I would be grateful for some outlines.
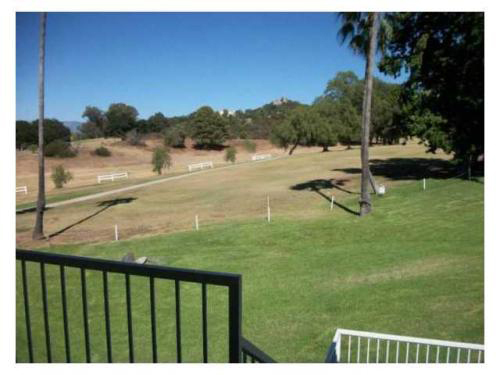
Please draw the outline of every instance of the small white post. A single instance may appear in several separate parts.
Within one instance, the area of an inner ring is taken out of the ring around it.
[[[115,223],[115,241],[118,241],[119,237],[118,236],[118,227]]]
[[[198,232],[199,228],[198,215],[195,215],[195,227]]]
[[[330,211],[334,210],[333,209],[335,198],[333,194],[331,197]]]
[[[426,180],[427,179],[423,178],[423,190],[426,190]]]
[[[269,196],[267,196],[267,221],[270,222],[271,220],[271,216],[270,205]]]

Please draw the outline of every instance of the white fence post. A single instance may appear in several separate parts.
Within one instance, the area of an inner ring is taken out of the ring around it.
[[[118,241],[119,240],[118,233],[118,227],[116,223],[115,226],[115,241]]]
[[[269,222],[271,221],[271,217],[270,204],[269,196],[267,196],[267,221]]]
[[[426,180],[427,179],[423,178],[423,190],[426,190]]]

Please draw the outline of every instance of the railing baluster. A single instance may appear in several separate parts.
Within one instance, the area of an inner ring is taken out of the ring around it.
[[[429,344],[427,344],[426,351],[426,363],[428,363],[429,355]]]
[[[45,263],[42,262],[40,263],[41,275],[42,299],[43,303],[44,323],[45,331],[47,360],[50,364],[52,362],[51,351],[50,334],[50,330],[48,317],[47,294],[46,286],[45,271]]]
[[[482,351],[479,350],[478,353],[478,363],[481,363],[481,359]]]
[[[339,334],[339,336],[336,351],[337,349],[337,359],[338,363],[341,363],[341,352],[342,348],[341,344],[342,334]]]
[[[447,356],[446,363],[449,363],[450,351],[450,347],[448,347],[447,350]]]
[[[436,361],[436,363],[439,363],[439,356],[440,350],[440,346],[437,346]]]
[[[25,262],[23,259],[21,262],[22,275],[23,291],[24,301],[25,313],[25,317],[27,336],[28,349],[29,361],[33,364],[33,350],[32,346],[31,325],[29,307],[29,299],[27,283],[26,268]]]
[[[241,277],[239,276],[228,286],[228,314],[229,336],[228,334],[229,359],[228,357],[230,363],[240,362],[241,358],[242,339],[241,341],[242,333],[242,286]]]
[[[181,326],[180,305],[180,289],[179,280],[175,280],[175,290],[176,312],[176,332],[177,354],[177,362],[180,363],[182,362],[181,343]]]
[[[247,363],[247,355],[245,351],[243,351],[243,363]]]
[[[460,348],[458,348],[457,355],[457,363],[461,362],[460,361],[460,350],[461,352]]]
[[[397,341],[396,357],[396,363],[399,363],[399,347],[400,343],[401,342]]]
[[[370,347],[370,338],[366,339],[368,340],[367,347],[367,357],[366,362],[369,363],[369,359]]]
[[[470,363],[471,351],[471,349],[468,349],[467,362],[468,363]]]
[[[202,283],[202,320],[203,342],[203,359],[204,363],[208,363],[208,359],[207,326],[207,292],[206,283]]]
[[[130,281],[130,275],[125,273],[126,295],[127,318],[128,327],[128,331],[129,353],[129,359],[130,363],[134,363],[134,355],[133,332],[133,328],[131,308],[131,304]]]
[[[389,352],[390,342],[391,341],[387,340],[386,349],[386,363],[388,363],[389,359]]]
[[[348,346],[348,363],[350,363],[351,351],[351,335],[349,335]]]
[[[155,295],[155,290],[154,277],[151,276],[149,279],[150,283],[150,299],[151,319],[152,341],[152,355],[153,363],[158,363],[157,352],[156,326]]]
[[[66,362],[69,363],[71,362],[71,357],[69,337],[68,321],[67,312],[66,288],[65,277],[65,269],[63,265],[60,265],[60,270],[61,292],[62,304],[63,316],[64,338],[65,342]]]
[[[361,362],[360,361],[360,338],[358,335],[357,337],[358,346],[357,351],[357,363]]]
[[[408,341],[406,344],[406,361],[404,362],[408,363],[409,359],[409,347],[410,343]]]
[[[377,348],[376,359],[376,363],[379,363],[379,351],[380,343],[380,339],[377,338]]]
[[[84,330],[85,342],[86,362],[89,363],[91,362],[90,343],[89,337],[88,316],[87,298],[86,287],[86,280],[85,269],[81,267],[80,272],[81,277],[82,299],[83,316]]]
[[[111,332],[110,321],[109,306],[108,287],[108,283],[107,272],[103,270],[103,282],[104,304],[105,314],[106,334],[107,354],[108,362],[112,364],[112,351]]]
[[[419,350],[420,344],[417,344],[416,357],[416,362],[414,363],[419,363]]]

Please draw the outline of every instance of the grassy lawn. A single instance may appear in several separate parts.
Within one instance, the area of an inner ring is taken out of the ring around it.
[[[474,181],[430,179],[424,192],[419,181],[394,185],[384,197],[374,198],[374,213],[362,219],[336,206],[330,213],[327,202],[314,191],[289,191],[290,181],[286,181],[287,194],[307,194],[314,215],[304,215],[302,206],[275,216],[270,224],[257,217],[241,218],[202,225],[201,230],[134,238],[117,242],[58,245],[49,249],[53,252],[120,260],[130,250],[137,256],[148,256],[155,264],[240,273],[243,277],[243,334],[279,362],[322,362],[337,327],[423,337],[480,343],[484,343],[483,183]],[[183,357],[184,361],[199,362],[202,358],[201,329],[201,289],[185,282],[182,287]],[[209,361],[227,360],[227,296],[223,287],[208,288],[209,322]],[[137,361],[151,361],[148,280],[132,277],[133,320]],[[175,361],[175,325],[173,283],[164,281],[157,288],[157,311],[160,361]],[[88,272],[88,287],[92,356],[94,361],[106,361],[101,274]],[[124,276],[114,275],[110,278],[114,361],[128,361]],[[84,353],[79,272],[69,269],[67,273],[68,300],[73,361],[84,361]],[[58,267],[47,266],[51,334],[54,361],[65,361]],[[45,361],[45,343],[38,267],[29,265],[28,269],[30,288],[32,327],[36,361]],[[21,287],[17,291],[17,360],[27,361],[26,337]],[[349,209],[357,210],[357,195],[345,194],[341,203]],[[188,192],[182,191],[185,195],[172,200],[189,200]],[[251,176],[273,165],[264,164]],[[307,181],[309,176],[301,176],[295,183]],[[153,189],[170,191],[167,185]],[[275,169],[278,182],[282,172]],[[319,165],[322,156],[313,156]],[[208,196],[214,191],[203,191]]]

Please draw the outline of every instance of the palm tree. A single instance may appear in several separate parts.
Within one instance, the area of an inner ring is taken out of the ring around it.
[[[40,13],[39,54],[38,104],[38,177],[38,193],[36,211],[36,220],[34,230],[32,236],[34,240],[44,239],[43,222],[43,218],[45,207],[45,189],[44,156],[44,85],[45,51],[46,18],[47,17],[46,13]]]
[[[373,74],[375,55],[378,41],[379,47],[384,45],[388,34],[388,23],[383,23],[384,32],[381,33],[382,37],[377,39],[379,24],[379,14],[373,12],[369,13],[340,13],[340,18],[343,23],[339,31],[339,35],[343,44],[349,38],[349,47],[356,53],[363,55],[366,59],[362,116],[361,149],[361,163],[362,167],[361,184],[360,217],[370,213],[372,209],[369,188],[371,174],[369,167],[369,148],[370,134],[371,112],[371,104],[373,85]]]

